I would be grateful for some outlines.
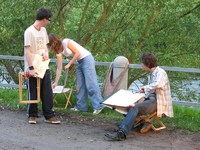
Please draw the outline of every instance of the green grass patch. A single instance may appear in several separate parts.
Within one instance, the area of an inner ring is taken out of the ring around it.
[[[191,131],[200,131],[200,108],[194,108],[192,107],[180,106],[175,105],[173,106],[174,110],[174,117],[172,118],[165,118],[161,119],[167,124],[167,127],[175,128],[184,129]]]
[[[200,108],[185,107],[183,106],[174,105],[174,117],[172,118],[162,118],[162,120],[168,128],[172,128],[182,129],[195,132],[200,132]],[[80,116],[88,116],[96,118],[101,118],[107,120],[121,122],[124,117],[119,113],[110,109],[106,108],[100,114],[96,116],[92,115],[93,110],[92,109],[91,103],[89,100],[89,107],[88,112],[74,112],[69,109],[70,107],[74,106],[76,101],[76,97],[73,93],[71,98],[72,106],[70,106],[66,109],[64,109],[66,101],[63,94],[59,94],[56,99],[55,108],[57,112],[68,113],[72,113],[76,114]],[[19,96],[18,89],[14,89],[0,88],[0,105],[4,107],[6,107],[10,109],[27,109],[27,105],[21,104],[19,104]],[[25,90],[24,93],[23,97],[27,97],[26,92]],[[39,105],[39,109],[41,109],[41,102]]]

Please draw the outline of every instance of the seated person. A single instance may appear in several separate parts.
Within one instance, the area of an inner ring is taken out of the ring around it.
[[[105,136],[112,140],[120,141],[121,140],[125,140],[128,134],[131,130],[136,120],[136,117],[142,115],[149,114],[153,113],[157,111],[157,116],[160,117],[164,116],[173,117],[173,110],[171,97],[170,86],[169,82],[168,77],[165,71],[157,65],[157,58],[152,53],[146,52],[141,56],[141,58],[142,66],[145,71],[149,71],[150,73],[149,77],[148,78],[148,85],[142,87],[140,90],[141,93],[145,93],[145,99],[143,102],[135,104],[135,106],[134,107],[130,107],[128,112],[124,119],[120,125],[118,130],[113,132],[109,132],[105,134]]]

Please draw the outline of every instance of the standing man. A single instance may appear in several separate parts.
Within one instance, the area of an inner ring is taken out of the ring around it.
[[[50,10],[43,8],[41,8],[37,10],[36,20],[33,25],[27,28],[24,34],[24,55],[25,57],[24,62],[25,70],[23,71],[28,71],[30,76],[30,77],[27,82],[28,94],[29,100],[32,100],[37,98],[37,91],[36,87],[37,83],[36,81],[37,73],[34,69],[33,65],[33,61],[36,54],[37,54],[41,55],[44,61],[49,59],[49,57],[47,45],[49,41],[46,29],[45,27],[47,26],[50,21],[52,14]],[[60,122],[55,116],[55,114],[53,108],[53,96],[49,69],[47,69],[44,76],[41,80],[41,89],[40,93],[41,93],[42,106],[43,114],[47,122],[54,124],[59,124]],[[29,118],[28,122],[31,124],[36,124],[36,119],[38,116],[38,111],[37,104],[29,104],[28,107],[28,114]]]
[[[153,113],[157,111],[157,116],[160,117],[164,116],[173,117],[173,110],[171,97],[170,86],[167,74],[163,69],[158,66],[157,65],[157,58],[152,53],[146,52],[141,56],[142,66],[145,71],[149,71],[150,73],[148,80],[148,85],[143,86],[140,90],[141,93],[145,93],[145,99],[143,102],[135,104],[135,106],[134,107],[130,107],[128,112],[126,116],[119,127],[119,130],[114,132],[109,132],[104,135],[110,139],[119,141],[121,140],[125,140],[127,136],[135,122],[137,116],[149,114]]]

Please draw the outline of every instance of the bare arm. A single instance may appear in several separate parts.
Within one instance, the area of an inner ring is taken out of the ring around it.
[[[32,54],[30,50],[30,46],[25,46],[25,56],[27,60],[29,67],[34,65],[32,63],[33,61],[33,56],[35,55]],[[33,70],[29,70],[29,75],[32,76],[36,76],[37,74],[34,69]],[[26,70],[25,69],[25,71],[26,71]]]
[[[32,61],[33,63],[33,56],[30,51],[30,46],[25,46],[25,56],[27,60],[29,66],[33,66]]]
[[[52,86],[52,88],[55,88],[57,85],[59,81],[61,75],[62,69],[62,54],[58,54],[60,55],[57,55],[57,65],[56,76],[55,81]]]

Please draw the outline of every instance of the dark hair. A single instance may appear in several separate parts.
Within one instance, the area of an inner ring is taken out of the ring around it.
[[[52,14],[50,10],[49,9],[41,8],[37,10],[36,20],[48,19],[52,17]]]
[[[53,53],[58,54],[62,52],[63,50],[63,48],[61,40],[56,34],[51,33],[50,35],[49,33],[49,41],[48,45]]]
[[[141,58],[141,62],[147,67],[151,69],[151,68],[156,67],[157,67],[157,59],[155,55],[149,52],[146,52],[142,54]]]

